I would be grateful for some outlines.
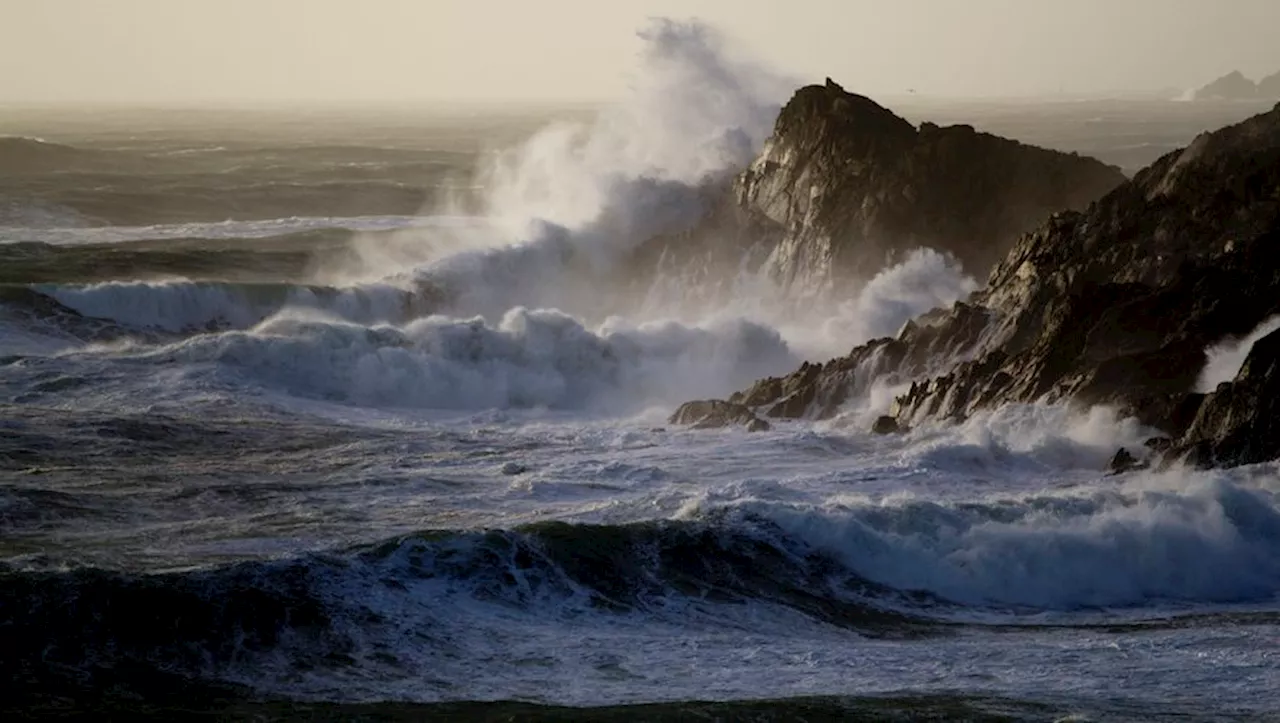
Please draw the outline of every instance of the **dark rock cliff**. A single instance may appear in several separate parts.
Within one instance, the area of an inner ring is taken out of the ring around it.
[[[770,271],[787,287],[816,290],[851,279],[867,279],[885,266],[886,261],[915,247],[926,246],[954,254],[971,274],[984,275],[1020,235],[1036,227],[1053,211],[1083,208],[1125,180],[1119,170],[1089,158],[1042,149],[979,132],[968,126],[941,127],[926,122],[918,129],[868,98],[849,93],[829,79],[826,85],[801,88],[779,114],[774,133],[762,153],[736,184],[738,206],[761,228],[771,230],[777,242],[767,263]]]
[[[1275,458],[1280,449],[1271,432],[1272,407],[1280,405],[1280,338],[1273,334],[1257,344],[1235,381],[1206,396],[1192,391],[1205,363],[1205,347],[1245,335],[1280,309],[1280,108],[1197,139],[1185,149],[1167,155],[1082,213],[1063,212],[1020,240],[991,274],[986,287],[951,310],[932,312],[908,325],[897,339],[878,339],[823,365],[807,364],[786,378],[763,380],[733,399],[773,417],[828,416],[878,375],[914,382],[891,412],[903,426],[928,418],[962,418],[976,410],[1009,402],[1071,400],[1085,404],[1110,404],[1171,436],[1172,454],[1189,454],[1203,464],[1229,464]]]
[[[852,93],[830,81],[799,89],[780,112],[774,131],[758,159],[742,173],[700,226],[685,233],[656,239],[639,249],[633,269],[660,267],[712,288],[743,271],[769,273],[792,299],[857,289],[855,282],[869,278],[891,261],[922,245],[951,253],[974,275],[983,276],[1022,234],[1036,227],[1053,211],[1083,208],[1125,180],[1119,169],[1086,157],[1038,148],[959,126],[943,127],[927,123],[918,128],[867,98]]]

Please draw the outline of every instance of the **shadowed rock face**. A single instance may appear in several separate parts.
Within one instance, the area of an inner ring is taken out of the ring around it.
[[[1168,155],[1098,202],[1087,214],[1063,214],[1021,241],[995,270],[977,300],[995,320],[981,352],[948,374],[921,384],[899,401],[898,415],[964,416],[977,408],[1001,402],[1072,399],[1089,404],[1110,403],[1178,437],[1193,417],[1196,398],[1190,393],[1205,362],[1204,349],[1228,337],[1243,336],[1280,308],[1280,267],[1273,259],[1280,236],[1280,108],[1240,124],[1200,137],[1184,150]]]
[[[1121,172],[1094,159],[1038,148],[959,126],[941,127],[926,122],[919,129],[866,97],[849,93],[832,81],[799,89],[780,113],[772,135],[758,159],[740,175],[699,226],[687,232],[655,239],[640,248],[630,269],[655,268],[708,288],[706,295],[741,272],[768,272],[792,300],[831,293],[848,296],[887,264],[921,245],[948,252],[960,260],[969,274],[983,276],[1018,238],[1058,210],[1083,208],[1126,180]]]
[[[774,132],[761,155],[736,182],[737,204],[757,226],[771,231],[777,240],[767,264],[770,271],[788,288],[823,289],[845,281],[870,278],[891,259],[924,245],[954,254],[970,274],[985,274],[1021,234],[1033,229],[1055,210],[1083,208],[1125,180],[1119,170],[1089,158],[1032,147],[962,126],[941,127],[926,122],[918,129],[868,98],[846,92],[830,80],[826,85],[802,87],[780,113]]]
[[[1086,404],[1110,404],[1173,437],[1170,454],[1191,454],[1203,464],[1231,464],[1276,458],[1280,445],[1270,427],[1280,382],[1274,367],[1280,354],[1280,338],[1273,334],[1257,343],[1236,380],[1207,396],[1193,393],[1209,345],[1247,334],[1280,308],[1280,110],[1199,137],[1185,149],[1167,155],[1100,200],[1085,213],[1063,212],[1020,240],[990,275],[986,288],[949,311],[934,311],[908,325],[897,339],[878,339],[824,365],[806,365],[786,378],[762,381],[733,399],[772,416],[828,416],[879,375],[900,382],[916,380],[891,411],[901,425],[929,418],[960,419],[977,410],[1011,402],[1071,400]]]
[[[1174,453],[1200,466],[1219,466],[1262,462],[1280,457],[1280,330],[1265,336],[1254,344],[1245,362],[1233,381],[1224,383],[1204,398]]]

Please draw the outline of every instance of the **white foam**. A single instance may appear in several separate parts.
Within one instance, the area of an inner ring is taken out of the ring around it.
[[[593,332],[559,311],[514,308],[494,326],[479,318],[467,320],[432,315],[400,327],[386,325],[369,327],[296,309],[270,318],[252,330],[197,336],[149,355],[166,362],[173,355],[189,363],[215,362],[247,374],[251,379],[300,396],[344,401],[365,406],[470,409],[542,407],[623,411],[651,404],[674,404],[693,396],[722,396],[762,375],[788,368],[796,363],[783,341],[771,330],[743,321],[698,328],[672,322],[631,325],[616,320]]]
[[[874,581],[897,589],[926,591],[968,605],[1026,606],[1050,610],[1141,605],[1162,602],[1231,602],[1269,599],[1280,592],[1280,502],[1274,494],[1221,482],[1200,481],[1174,493],[1099,487],[1068,494],[1041,493],[958,503],[911,497],[814,505],[744,502],[730,507],[735,513],[768,519],[788,533],[838,557],[847,567]]]
[[[1221,383],[1233,380],[1239,372],[1255,342],[1280,328],[1280,315],[1264,320],[1257,328],[1242,339],[1225,341],[1206,350],[1207,361],[1197,383],[1197,391],[1204,393],[1211,392]]]
[[[793,84],[738,58],[717,33],[701,24],[656,20],[641,33],[645,46],[626,98],[584,123],[555,123],[512,149],[488,157],[476,174],[484,193],[481,212],[496,233],[471,236],[421,265],[414,274],[417,282],[458,291],[449,312],[462,317],[480,313],[493,322],[513,306],[555,307],[599,323],[599,298],[615,280],[607,274],[639,244],[661,233],[683,230],[705,214],[709,185],[724,183],[749,162],[767,137],[780,106]],[[361,274],[400,275],[399,259],[387,258],[380,270],[378,254],[364,254]]]
[[[852,299],[838,304],[829,317],[814,326],[812,317],[806,321],[820,330],[817,335],[808,334],[808,347],[839,353],[872,339],[897,335],[907,321],[936,308],[947,307],[965,298],[978,288],[977,281],[964,273],[958,261],[947,255],[929,248],[919,248],[910,252],[905,259],[878,272]],[[797,335],[805,334],[804,330],[797,330]]]
[[[1095,406],[1082,414],[1064,405],[1029,404],[1009,404],[975,414],[959,425],[946,422],[926,424],[914,432],[912,454],[918,463],[947,472],[973,471],[992,475],[1003,466],[1019,474],[1084,469],[1103,471],[1118,448],[1124,447],[1136,453],[1144,451],[1143,441],[1155,433],[1131,418],[1118,418],[1113,409]]]

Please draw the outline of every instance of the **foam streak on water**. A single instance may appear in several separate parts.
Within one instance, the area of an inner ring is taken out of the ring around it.
[[[723,304],[691,309],[653,295],[643,307],[614,298],[617,275],[640,242],[697,223],[708,193],[749,160],[767,133],[784,84],[731,54],[702,26],[660,22],[651,27],[631,98],[589,122],[551,127],[485,165],[485,217],[324,219],[315,223],[361,230],[401,229],[394,254],[357,238],[358,264],[316,272],[330,283],[120,278],[102,283],[14,283],[0,290],[0,674],[53,701],[70,691],[161,690],[177,680],[242,685],[244,695],[331,701],[523,700],[574,705],[758,697],[954,694],[1090,705],[1175,706],[1197,719],[1226,707],[1247,716],[1274,711],[1280,683],[1280,477],[1274,464],[1211,472],[1105,473],[1117,446],[1139,449],[1153,432],[1108,410],[1021,404],[888,437],[869,434],[868,422],[892,400],[890,380],[872,380],[830,421],[777,421],[769,431],[675,429],[666,418],[685,399],[718,397],[896,330],[915,315],[962,299],[977,286],[949,257],[920,248],[830,305],[788,310],[767,278],[743,278]],[[49,242],[269,235],[311,228],[312,216],[273,221],[118,229],[47,230]],[[1237,348],[1215,351],[1211,382],[1231,376],[1257,332]],[[654,288],[676,289],[688,279],[675,273]]]

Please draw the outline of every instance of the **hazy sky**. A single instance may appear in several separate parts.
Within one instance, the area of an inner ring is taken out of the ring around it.
[[[1018,95],[1061,92],[1082,93],[1198,85],[1237,67],[1254,78],[1280,70],[1280,0],[0,0],[0,102],[84,101],[321,100],[469,100],[601,98],[618,94],[639,45],[634,33],[650,16],[698,17],[723,30],[761,61],[807,81],[830,75],[852,90],[889,94],[914,89],[930,95]]]

